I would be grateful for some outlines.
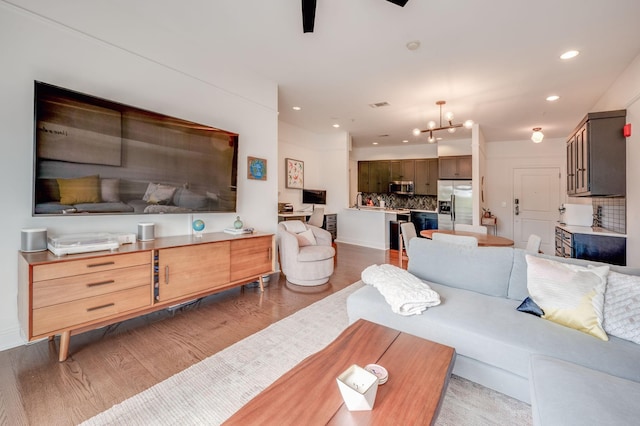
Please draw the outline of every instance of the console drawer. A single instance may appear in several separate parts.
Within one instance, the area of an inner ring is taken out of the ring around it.
[[[63,303],[33,310],[32,331],[32,336],[49,335],[57,331],[72,327],[76,328],[83,323],[89,322],[117,315],[128,311],[150,306],[151,302],[151,289],[149,285],[139,287]]]
[[[37,265],[33,267],[33,281],[40,281],[91,273],[116,269],[145,264],[151,265],[151,258],[149,252],[142,251],[138,253],[132,253],[88,258],[66,261],[62,260],[58,262],[41,265]]]
[[[145,285],[151,286],[151,264],[118,269],[60,278],[33,282],[33,308],[35,309],[109,293]]]

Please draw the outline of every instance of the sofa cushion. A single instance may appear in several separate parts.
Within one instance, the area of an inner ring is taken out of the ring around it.
[[[640,417],[640,383],[617,377],[568,362],[541,355],[532,355],[531,360],[531,373],[530,384],[533,420],[535,425],[555,426],[582,425],[628,425],[637,424]]]
[[[203,209],[207,207],[210,199],[206,196],[198,194],[192,191],[185,188],[178,188],[175,192],[173,199],[173,204],[177,206],[195,210]]]
[[[101,201],[100,194],[100,189],[99,176],[97,175],[78,178],[63,179],[61,178],[57,179],[60,193],[60,203],[70,205],[81,203],[97,203]]]
[[[603,325],[604,329],[608,334],[622,338],[640,344],[640,277],[632,275],[618,273],[614,271],[610,271],[607,280],[607,287],[605,292],[604,313],[604,320]]]
[[[409,261],[407,270],[421,279],[453,287],[471,290],[488,295],[506,297],[509,283],[513,260],[513,249],[508,247],[487,247],[473,248],[440,242],[418,237],[411,244],[408,251]],[[439,259],[434,262],[428,260]]]
[[[470,291],[427,282],[440,295],[441,304],[415,316],[406,317],[395,314],[378,290],[368,285],[353,293],[347,300],[347,308],[350,322],[362,318],[433,341],[454,347],[458,354],[507,371],[524,378],[529,378],[529,354],[543,354],[566,360],[622,377],[640,381],[640,347],[634,343],[614,337],[606,342],[581,332],[516,310],[519,302],[505,298],[492,297]]]
[[[609,340],[602,327],[604,295],[609,267],[605,266],[588,268],[584,266],[572,265],[527,255],[528,270],[527,275],[529,292],[531,297],[544,312],[543,318],[584,332],[604,340]]]
[[[101,188],[101,198],[103,202],[120,202],[120,179],[112,178],[104,178],[100,180]]]

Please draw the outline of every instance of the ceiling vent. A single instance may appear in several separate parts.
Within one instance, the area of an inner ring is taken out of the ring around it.
[[[389,106],[391,105],[389,103],[385,101],[386,102],[379,102],[370,104],[368,105],[372,108],[377,108]]]

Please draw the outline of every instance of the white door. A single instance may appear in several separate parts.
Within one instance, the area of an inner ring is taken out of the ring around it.
[[[542,238],[541,249],[545,254],[554,254],[554,236],[555,226],[559,216],[559,208],[561,204],[561,185],[559,168],[519,168],[514,170],[514,180],[513,184],[514,192],[514,213],[513,234],[516,247],[525,248],[529,235],[534,234],[538,235]]]

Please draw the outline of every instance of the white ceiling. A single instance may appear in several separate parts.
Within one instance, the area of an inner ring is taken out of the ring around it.
[[[547,138],[565,138],[620,74],[640,52],[640,0],[410,0],[404,9],[384,0],[318,0],[314,33],[303,34],[300,0],[56,0],[14,0],[9,2],[142,56],[167,64],[196,64],[212,71],[232,62],[234,69],[243,69],[278,83],[279,120],[322,134],[344,130],[352,134],[354,146],[369,146],[376,140],[381,146],[401,144],[404,138],[413,143],[425,143],[425,135],[418,140],[410,132],[415,127],[426,128],[427,120],[438,120],[437,100],[443,99],[459,123],[469,118],[480,124],[487,141],[529,139],[532,127],[542,127]],[[582,54],[570,61],[559,60],[559,54],[570,49],[578,49]],[[470,137],[466,129],[451,135],[441,131],[443,138]],[[413,39],[422,42],[419,49],[411,52],[404,46]],[[368,104],[387,101],[390,106],[373,109]],[[554,93],[562,97],[553,104],[544,99]],[[302,106],[302,111],[293,111],[292,106]],[[340,124],[338,131],[331,125]]]

